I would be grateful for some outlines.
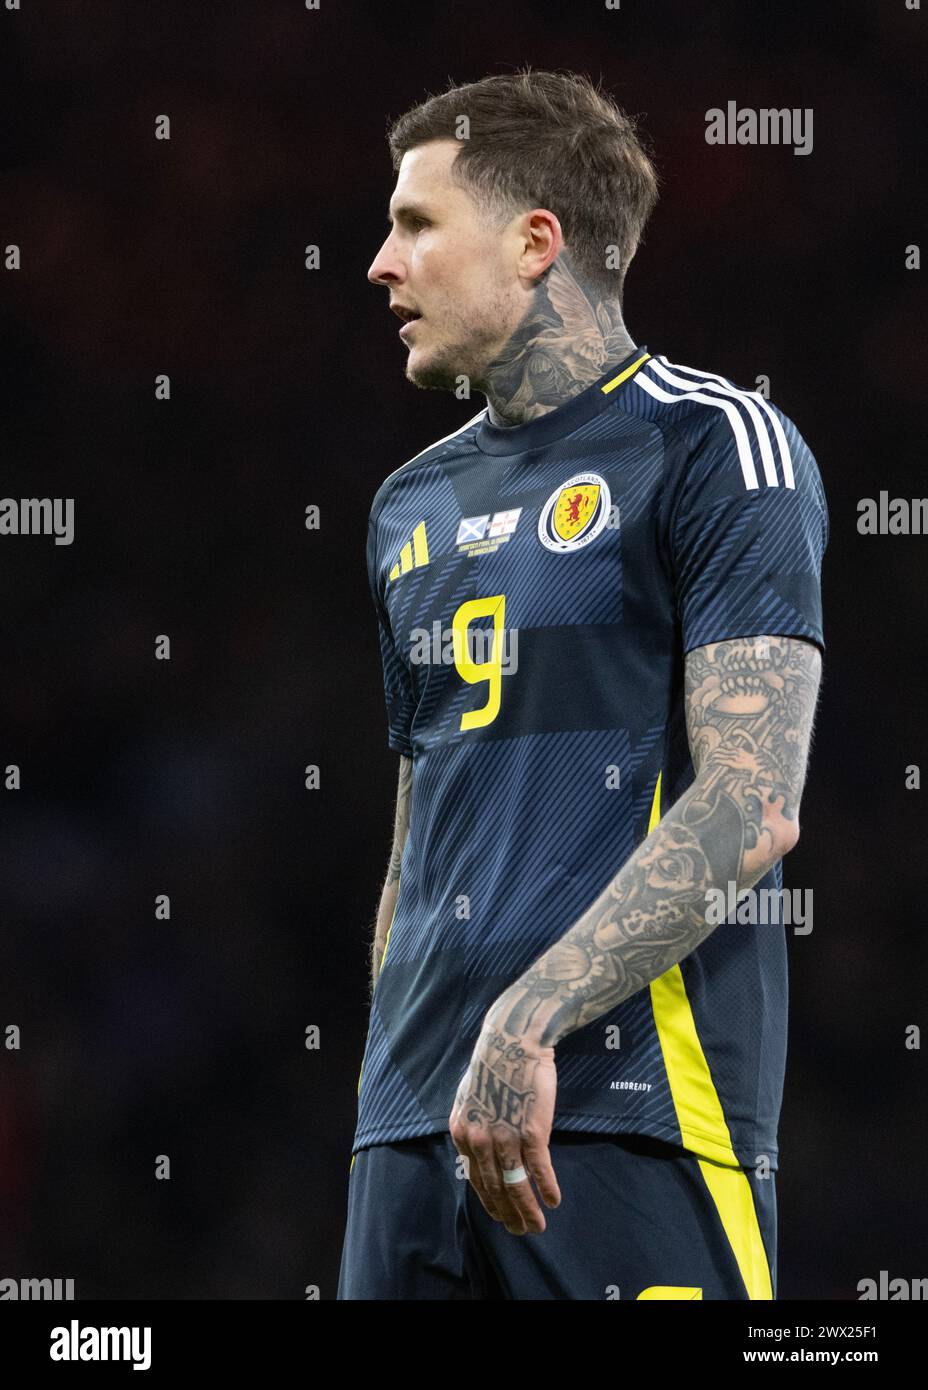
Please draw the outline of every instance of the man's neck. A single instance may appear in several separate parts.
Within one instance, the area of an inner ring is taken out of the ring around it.
[[[531,306],[499,357],[492,362],[479,389],[487,396],[489,422],[505,427],[525,423],[553,411],[599,379],[613,363],[620,362],[634,351],[635,345],[625,327],[619,300],[607,298],[599,291],[581,281],[567,253],[563,251],[534,289]]]

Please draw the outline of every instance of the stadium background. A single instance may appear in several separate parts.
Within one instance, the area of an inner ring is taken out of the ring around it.
[[[857,535],[858,498],[923,493],[924,288],[903,255],[925,232],[917,195],[922,117],[915,103],[927,17],[894,0],[878,4],[643,3],[417,6],[289,3],[124,6],[75,1],[2,13],[2,243],[22,246],[23,270],[0,275],[4,401],[0,495],[75,497],[76,543],[6,537],[0,549],[0,765],[20,764],[24,787],[0,800],[0,1025],[22,1028],[22,1051],[0,1050],[0,1276],[74,1277],[79,1298],[301,1298],[308,1283],[334,1297],[366,1010],[368,941],[389,849],[397,757],[388,751],[374,618],[363,561],[368,505],[382,477],[482,406],[408,386],[386,293],[364,277],[383,236],[393,178],[383,136],[388,120],[431,91],[524,63],[600,74],[625,109],[642,115],[664,179],[663,197],[627,282],[626,319],[635,341],[750,387],[762,372],[817,454],[832,514],[825,574],[826,678],[799,845],[784,866],[787,885],[814,888],[814,932],[791,940],[791,1022],[779,1176],[781,1297],[853,1298],[862,1277],[923,1275],[925,1062],[905,1045],[905,1026],[924,1022],[924,800],[904,786],[905,765],[924,762],[925,538]],[[815,151],[706,145],[704,112],[733,98],[740,106],[813,107]],[[153,660],[157,633],[171,635],[172,661]],[[171,374],[171,403],[152,398],[159,372]],[[171,1155],[171,1182],[154,1181],[155,1155]],[[154,919],[155,894],[171,894],[171,921]],[[321,764],[321,790],[303,789],[306,764]],[[303,269],[306,244],[321,246],[321,270]],[[171,115],[171,142],[153,139],[159,113]],[[321,530],[303,529],[307,504],[321,506]],[[303,1047],[308,1024],[321,1028],[321,1050]]]

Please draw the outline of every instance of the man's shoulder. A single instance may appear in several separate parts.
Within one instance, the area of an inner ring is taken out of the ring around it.
[[[670,361],[662,354],[655,354],[634,377],[635,392],[628,397],[628,408],[653,421],[665,434],[667,441],[682,446],[677,455],[683,473],[729,466],[749,492],[769,485],[794,489],[798,473],[817,475],[814,456],[792,419],[760,389],[743,387],[724,375]]]
[[[746,417],[768,422],[774,419],[796,429],[782,409],[757,387],[744,387],[720,373],[671,361],[663,354],[653,354],[635,376],[631,384],[638,389],[626,394],[622,399],[627,409],[646,416],[662,426],[675,428],[694,439],[718,429],[720,423]]]
[[[465,443],[469,432],[473,432],[486,413],[486,406],[476,414],[448,434],[434,441],[414,455],[383,479],[374,496],[371,506],[371,521],[375,520],[390,496],[401,486],[412,480],[423,466],[439,461],[449,451]]]

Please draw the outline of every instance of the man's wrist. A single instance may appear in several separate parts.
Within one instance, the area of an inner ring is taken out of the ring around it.
[[[553,1046],[543,1039],[543,1021],[534,1021],[538,1010],[532,1007],[527,988],[518,981],[500,995],[485,1015],[480,1036],[501,1034],[508,1038],[516,1039],[540,1054],[553,1051]]]

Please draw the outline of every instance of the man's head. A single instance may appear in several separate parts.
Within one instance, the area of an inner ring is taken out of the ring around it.
[[[397,181],[390,205],[391,230],[367,274],[370,281],[389,287],[391,305],[422,316],[402,334],[409,349],[406,376],[418,385],[450,389],[463,374],[480,390],[491,365],[532,310],[538,289],[560,254],[568,258],[572,274],[592,298],[620,303],[625,275],[657,196],[657,176],[629,118],[583,76],[526,70],[454,88],[412,109],[394,123],[388,135]]]

